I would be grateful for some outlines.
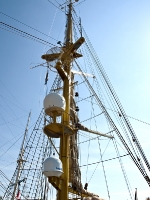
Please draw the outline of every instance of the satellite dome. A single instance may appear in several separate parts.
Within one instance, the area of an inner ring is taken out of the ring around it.
[[[53,113],[55,112],[56,116],[60,116],[62,113],[63,112],[65,111],[66,103],[64,97],[56,93],[51,93],[47,95],[44,100],[44,109],[46,114],[52,117],[53,117]]]
[[[50,157],[48,158],[44,161],[43,168],[43,174],[47,177],[55,176],[56,177],[60,177],[62,174],[63,173],[62,168],[62,163],[60,159],[54,157]]]

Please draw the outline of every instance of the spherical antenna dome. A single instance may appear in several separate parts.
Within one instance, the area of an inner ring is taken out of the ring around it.
[[[63,114],[61,113],[65,111],[66,103],[64,97],[56,93],[51,93],[47,95],[44,100],[44,109],[46,114],[52,117],[53,117],[54,113],[54,111],[56,116],[61,116],[59,115]]]
[[[43,173],[46,177],[57,176],[55,177],[60,177],[62,174],[63,173],[62,168],[62,163],[60,159],[54,157],[50,157],[46,159],[43,164]]]

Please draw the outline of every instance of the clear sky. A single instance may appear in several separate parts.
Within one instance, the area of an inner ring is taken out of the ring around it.
[[[98,55],[125,110],[128,115],[145,122],[150,123],[149,117],[150,109],[149,103],[150,101],[150,80],[149,76],[150,72],[150,0],[139,0],[87,0],[75,7],[77,14],[81,16],[83,26]],[[11,177],[16,165],[15,163],[18,155],[18,149],[20,148],[21,138],[20,138],[24,131],[29,111],[32,110],[32,114],[30,126],[34,124],[43,105],[43,97],[45,92],[44,79],[46,70],[41,67],[30,70],[30,67],[37,65],[42,62],[41,56],[47,48],[43,45],[32,40],[20,36],[4,30],[0,29],[0,92],[0,163],[0,167],[9,178]],[[0,21],[15,27],[47,41],[47,37],[6,16],[7,15],[24,23],[54,38],[48,41],[56,45],[58,40],[63,40],[65,20],[64,13],[59,10],[46,0],[32,0],[28,1],[22,0],[0,0]],[[131,122],[147,156],[150,160],[150,126],[131,119]],[[131,170],[134,175],[134,181],[131,180],[133,190],[137,187],[139,200],[145,199],[150,193],[149,188],[135,169],[131,167],[127,159],[127,171]],[[119,195],[119,187],[117,195],[123,196],[125,191],[121,190]],[[115,163],[110,171],[114,174]],[[49,86],[52,81],[54,77],[50,77],[49,82]],[[121,177],[112,177],[114,181]],[[56,0],[61,3],[65,0]],[[1,24],[1,28],[5,28]],[[57,5],[55,0],[53,2]],[[138,182],[137,186],[135,182]]]

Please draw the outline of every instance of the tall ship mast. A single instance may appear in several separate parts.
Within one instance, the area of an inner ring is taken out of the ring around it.
[[[79,120],[77,114],[78,109],[74,101],[74,84],[75,84],[73,71],[71,71],[72,67],[72,62],[83,55],[76,52],[85,41],[84,37],[80,37],[77,41],[73,42],[72,35],[72,1],[70,0],[68,7],[67,21],[66,30],[65,41],[64,45],[61,49],[61,52],[57,54],[54,53],[43,55],[42,58],[49,62],[56,60],[56,64],[54,67],[57,71],[63,82],[63,95],[64,96],[60,97],[53,93],[47,96],[44,101],[44,106],[46,114],[47,114],[53,118],[53,122],[45,126],[44,129],[45,134],[49,137],[60,137],[60,153],[59,157],[62,163],[62,173],[63,173],[60,177],[56,177],[47,172],[48,168],[52,161],[47,160],[45,166],[44,172],[48,178],[49,182],[57,189],[58,194],[57,199],[59,200],[63,199],[68,200],[69,196],[68,197],[69,192],[80,196],[80,198],[94,196],[94,193],[89,193],[83,189],[81,182],[81,173],[79,169],[79,164],[77,158],[78,153],[77,142],[77,132],[80,127],[78,124]],[[57,116],[61,116],[61,123],[57,123]],[[55,102],[57,102],[58,97],[58,102],[61,101],[65,104],[55,105]],[[55,168],[60,168],[59,166],[55,166]],[[96,134],[100,134],[97,132],[95,131]]]
[[[3,200],[25,199],[44,200],[75,200],[79,199],[90,200],[95,200],[112,199],[113,188],[116,187],[117,178],[114,174],[120,169],[127,192],[126,197],[132,200],[134,199],[134,193],[125,169],[123,159],[128,157],[148,187],[150,186],[150,165],[146,155],[127,116],[103,67],[89,39],[75,10],[75,6],[79,1],[68,0],[61,4],[61,8],[66,16],[66,23],[64,41],[59,41],[44,54],[41,56],[42,60],[40,64],[32,68],[41,67],[46,67],[45,84],[47,88],[43,103],[43,107],[36,122],[25,143],[23,142],[21,148],[17,164],[16,169],[4,193]],[[55,76],[50,92],[48,92],[48,86],[50,79]],[[122,183],[119,176],[118,192]],[[109,172],[110,168],[115,169],[112,176]],[[52,45],[41,39],[40,39],[45,44]],[[118,162],[120,168],[116,167],[116,162]],[[23,141],[27,137],[25,133]],[[33,38],[38,40],[38,36]],[[99,185],[101,190],[97,189]]]

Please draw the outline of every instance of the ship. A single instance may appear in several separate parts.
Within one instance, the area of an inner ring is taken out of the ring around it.
[[[139,122],[148,126],[149,123],[127,115],[95,51],[83,26],[81,18],[76,12],[76,8],[85,2],[69,0],[67,1],[59,2],[48,1],[48,5],[57,8],[52,21],[51,29],[54,21],[61,22],[60,15],[56,20],[56,16],[58,9],[65,18],[65,23],[63,31],[59,26],[61,36],[59,40],[48,35],[43,35],[43,31],[38,32],[35,28],[28,26],[33,32],[37,32],[48,39],[44,39],[34,34],[30,33],[7,22],[1,22],[1,28],[28,39],[41,43],[45,46],[39,62],[37,64],[31,63],[30,68],[30,73],[35,77],[33,74],[41,73],[40,70],[44,70],[43,86],[44,90],[40,98],[40,104],[42,101],[42,107],[35,122],[31,126],[29,122],[32,115],[31,111],[27,117],[27,122],[23,132],[17,137],[12,128],[11,132],[14,142],[11,142],[10,150],[13,145],[20,146],[18,156],[14,162],[16,166],[11,178],[7,178],[7,173],[11,170],[9,164],[5,174],[1,170],[3,195],[1,199],[25,199],[54,200],[83,199],[87,200],[118,199],[122,198],[131,199],[135,198],[135,187],[140,191],[140,182],[148,189],[150,185],[150,164],[139,139],[131,124],[130,120],[134,120]],[[12,112],[13,106],[19,110],[25,110],[23,106],[17,101],[16,105],[9,106],[8,102],[17,97],[1,82],[11,97],[8,99],[2,98],[6,103],[7,109]],[[28,96],[34,95],[34,90],[30,81],[29,91],[23,89],[22,93],[24,101],[28,103]],[[20,63],[25,62],[27,49],[25,50],[21,59],[18,51],[16,55]],[[21,66],[16,69],[16,79],[19,74]],[[18,87],[24,88],[24,82],[20,81]],[[28,75],[25,70],[22,76],[26,76],[28,81]],[[22,27],[27,25],[18,20]],[[1,153],[2,158],[7,152],[7,150]],[[56,43],[47,41],[50,37]],[[39,80],[31,78],[36,84]],[[9,60],[11,55],[7,54],[6,58]],[[10,18],[10,16],[3,13],[5,17]],[[91,25],[93,32],[96,28]],[[7,187],[5,183],[4,179],[7,179]],[[56,35],[56,31],[54,27],[54,35]],[[4,117],[2,118],[5,123]]]

